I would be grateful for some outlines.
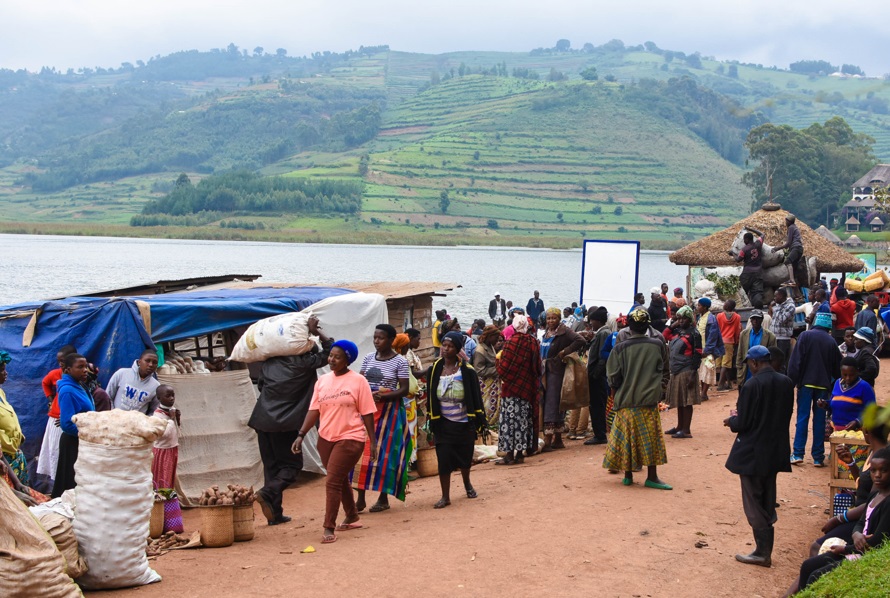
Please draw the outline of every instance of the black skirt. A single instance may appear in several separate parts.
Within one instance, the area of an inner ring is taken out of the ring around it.
[[[472,462],[476,433],[472,423],[468,422],[454,422],[441,416],[435,427],[434,437],[439,473],[450,473],[459,469],[470,469]]]
[[[61,496],[64,491],[72,489],[76,486],[74,466],[78,456],[79,442],[78,436],[62,432],[59,443],[59,454],[58,463],[51,496],[53,498],[57,498]]]

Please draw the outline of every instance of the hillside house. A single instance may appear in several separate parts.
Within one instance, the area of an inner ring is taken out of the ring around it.
[[[883,232],[885,224],[883,220],[879,216],[875,216],[870,222],[869,220],[869,226],[871,231],[876,233]]]
[[[878,164],[853,184],[853,198],[843,205],[841,216],[846,226],[846,232],[858,232],[860,224],[866,224],[868,230],[882,233],[887,217],[876,210],[875,191],[886,188],[890,185],[890,164]],[[878,220],[879,224],[873,225],[874,220]],[[881,228],[875,229],[875,225]]]
[[[854,214],[849,217],[845,222],[846,229],[845,229],[847,233],[852,233],[859,232],[860,228],[860,222],[858,218]]]

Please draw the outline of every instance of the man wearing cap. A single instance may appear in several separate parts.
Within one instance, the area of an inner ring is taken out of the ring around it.
[[[804,249],[800,232],[796,224],[796,220],[795,216],[789,213],[785,218],[785,222],[787,229],[787,233],[786,242],[779,246],[773,247],[772,251],[777,252],[786,248],[789,250],[785,258],[784,263],[788,270],[788,281],[781,286],[797,286],[795,279],[795,271],[801,258],[802,258]]]
[[[658,287],[652,287],[650,290],[650,304],[647,310],[650,317],[652,327],[659,331],[663,331],[668,318],[667,311],[667,306],[661,294],[661,289]]]
[[[815,316],[813,328],[801,334],[789,360],[788,375],[794,382],[798,389],[797,398],[797,416],[791,463],[795,465],[802,465],[806,448],[810,415],[811,411],[813,416],[813,436],[811,453],[815,466],[824,467],[825,452],[824,447],[825,422],[826,412],[816,403],[820,400],[828,401],[835,381],[840,375],[840,366],[841,356],[836,343],[830,334],[832,322],[830,313],[819,312]]]
[[[854,344],[857,350],[856,357],[860,377],[873,387],[875,386],[875,381],[879,373],[879,360],[875,354],[875,335],[873,330],[868,327],[860,327],[854,334]]]
[[[777,520],[776,507],[776,478],[778,472],[790,472],[789,426],[793,411],[794,395],[794,384],[788,377],[777,372],[770,366],[771,352],[761,344],[750,348],[744,356],[752,377],[741,389],[736,408],[724,422],[737,436],[725,465],[728,470],[740,476],[744,512],[754,534],[755,550],[749,555],[736,554],[735,558],[742,563],[770,567],[774,540],[774,525]]]
[[[746,357],[748,351],[753,347],[759,345],[763,346],[769,349],[777,346],[777,341],[775,335],[770,331],[763,327],[764,316],[762,311],[758,309],[753,309],[748,320],[748,327],[741,332],[739,339],[739,346],[736,355],[736,362],[737,378],[740,389],[751,376],[751,372],[748,371]]]
[[[507,309],[506,306],[506,301],[502,299],[499,293],[495,293],[494,299],[490,301],[489,310],[489,314],[493,324],[503,331],[505,326]]]
[[[588,362],[587,367],[589,386],[590,410],[590,418],[594,436],[583,443],[587,445],[607,444],[606,426],[606,405],[608,394],[608,389],[606,375],[606,364],[607,358],[603,358],[602,351],[606,342],[612,333],[610,329],[605,325],[608,319],[608,313],[605,307],[598,307],[587,316],[590,329],[593,334],[588,350]]]

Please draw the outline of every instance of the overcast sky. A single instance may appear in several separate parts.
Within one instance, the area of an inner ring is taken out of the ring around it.
[[[260,45],[269,53],[282,46],[293,56],[324,50],[342,51],[364,45],[390,44],[391,49],[435,53],[462,50],[527,51],[567,37],[576,48],[588,42],[598,45],[617,37],[629,45],[652,41],[662,48],[782,67],[798,59],[819,59],[859,65],[870,75],[881,75],[890,71],[890,1],[878,0],[628,0],[137,0],[0,0],[0,67],[35,70],[45,65],[59,68],[108,67],[181,50],[224,47],[231,42],[250,50]]]

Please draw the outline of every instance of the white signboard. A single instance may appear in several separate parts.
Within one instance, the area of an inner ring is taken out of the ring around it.
[[[626,314],[632,305],[638,282],[640,245],[638,241],[584,240],[581,285],[581,303],[587,307],[596,306],[606,307],[610,315],[617,316],[621,313]]]

